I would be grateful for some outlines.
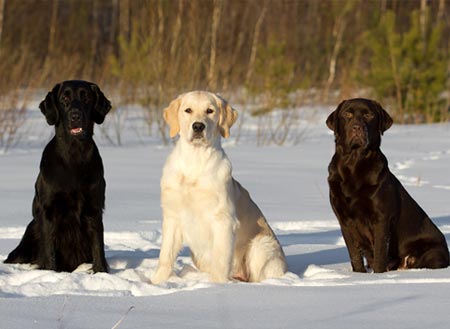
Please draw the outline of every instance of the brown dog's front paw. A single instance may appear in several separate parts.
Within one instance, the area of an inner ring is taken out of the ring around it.
[[[388,271],[388,267],[383,265],[384,266],[374,266],[373,270],[375,274],[376,273],[383,273]]]
[[[357,260],[353,259],[352,259],[351,263],[353,272],[366,273],[367,273],[367,271],[362,260],[358,258]]]
[[[355,268],[354,266],[353,271],[354,272],[363,273],[367,273],[366,268],[364,267],[359,267]]]

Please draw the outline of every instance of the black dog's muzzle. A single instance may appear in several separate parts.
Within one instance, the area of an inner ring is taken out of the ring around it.
[[[83,122],[84,119],[83,112],[77,108],[72,108],[68,113],[68,118],[70,134],[74,136],[82,135],[84,133]]]

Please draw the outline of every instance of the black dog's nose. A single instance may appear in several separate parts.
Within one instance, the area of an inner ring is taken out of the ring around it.
[[[81,117],[81,113],[77,112],[72,112],[70,116],[71,120],[74,121],[80,121]]]
[[[194,122],[192,126],[194,132],[198,133],[202,132],[205,128],[205,124],[204,124],[200,122]]]

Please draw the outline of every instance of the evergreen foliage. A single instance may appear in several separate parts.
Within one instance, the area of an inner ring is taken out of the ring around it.
[[[444,50],[440,45],[442,41],[442,27],[438,24],[433,24],[428,10],[425,16],[426,25],[421,27],[420,11],[412,11],[409,28],[402,33],[397,30],[395,13],[388,11],[374,30],[369,32],[366,39],[366,47],[369,51],[371,60],[369,72],[365,81],[367,85],[373,88],[380,99],[389,98],[393,100],[393,105],[398,118],[403,122],[413,122],[436,121],[443,119],[445,109],[443,100],[440,96],[445,92],[446,88],[448,60]]]

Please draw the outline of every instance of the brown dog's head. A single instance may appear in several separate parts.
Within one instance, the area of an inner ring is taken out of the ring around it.
[[[67,136],[78,138],[84,138],[92,136],[94,122],[100,125],[111,108],[111,104],[97,85],[90,82],[79,80],[71,80],[56,84],[39,106],[40,110],[44,114],[49,125],[55,125],[57,129]]]
[[[381,142],[381,135],[392,125],[393,121],[389,115],[381,106],[378,102],[372,100],[359,98],[347,100],[341,102],[335,111],[330,114],[326,121],[327,126],[334,131],[336,139],[336,144],[343,146],[346,150],[350,150],[362,148],[374,149],[379,147]]]

